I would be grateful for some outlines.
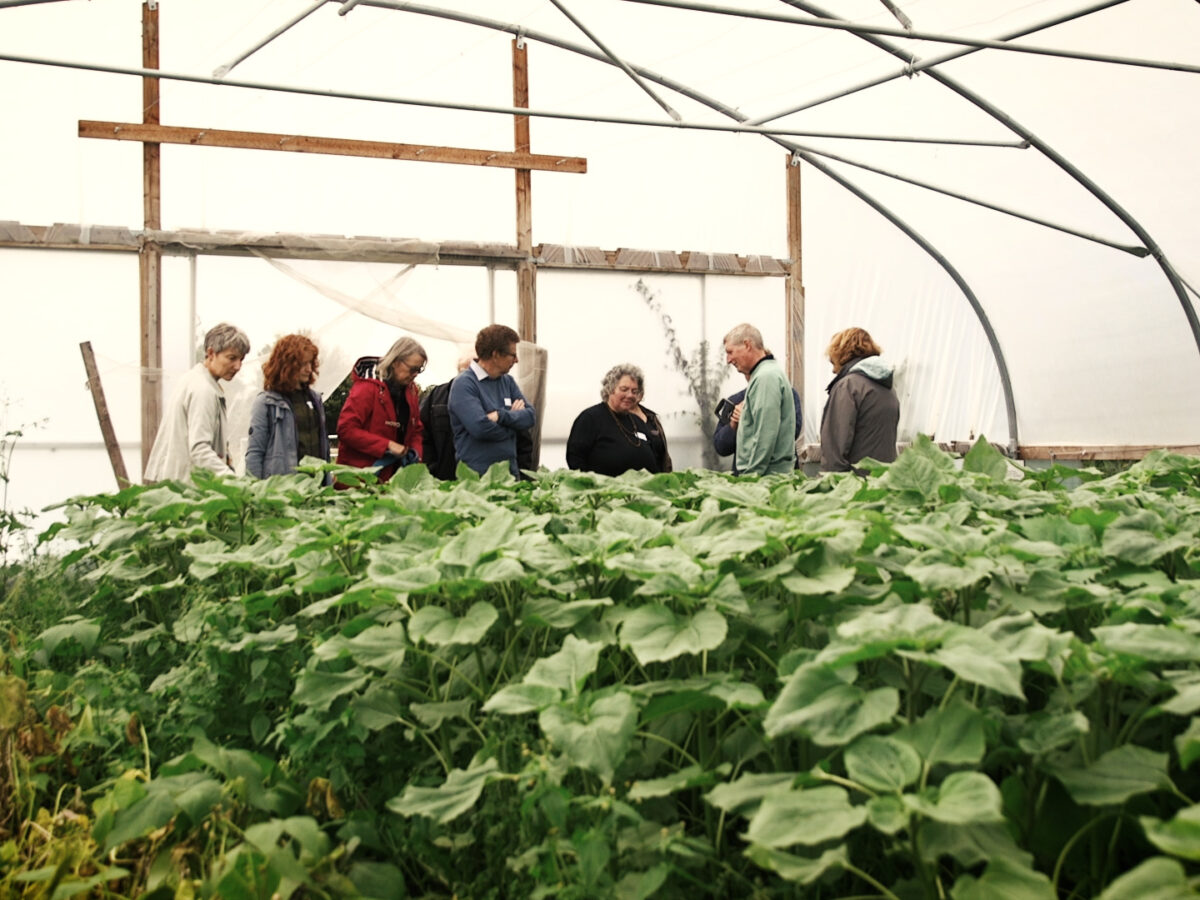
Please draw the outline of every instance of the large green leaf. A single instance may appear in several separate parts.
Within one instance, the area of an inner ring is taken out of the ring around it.
[[[988,861],[1003,859],[1023,868],[1031,867],[1034,859],[1033,854],[1019,848],[1010,832],[1008,822],[988,823],[966,825],[945,823],[927,819],[922,825],[920,832],[920,845],[923,858],[932,863],[944,856],[949,856],[965,867],[973,867]]]
[[[1094,627],[1092,632],[1097,642],[1106,649],[1126,655],[1135,656],[1150,662],[1200,662],[1200,636],[1166,625],[1127,622],[1119,625]]]
[[[831,869],[841,867],[849,862],[848,854],[844,845],[840,845],[823,853],[815,859],[804,857],[759,845],[753,845],[745,851],[745,855],[760,867],[774,871],[785,880],[807,885],[815,881]]]
[[[795,731],[807,734],[815,743],[836,746],[848,743],[859,735],[890,721],[899,709],[899,693],[895,688],[887,687],[866,691],[841,679],[828,667],[817,664],[809,664],[796,670],[789,679],[780,695],[769,709],[763,723],[766,734],[772,738]]]
[[[629,694],[621,692],[598,699],[580,709],[562,704],[546,708],[539,714],[539,723],[546,736],[562,753],[571,765],[591,771],[599,775],[606,785],[610,783],[615,769],[624,758],[637,723],[636,705]]]
[[[475,566],[483,559],[504,549],[512,536],[517,530],[517,517],[513,511],[505,509],[496,511],[477,526],[466,528],[443,545],[439,554],[439,559],[444,565],[459,566],[468,569]]]
[[[913,811],[937,821],[955,825],[969,825],[1003,821],[1001,794],[995,783],[986,775],[980,772],[961,771],[950,773],[938,787],[927,789],[919,795],[905,794],[903,800]]]
[[[975,708],[964,703],[953,703],[944,709],[935,708],[915,723],[897,732],[896,737],[909,743],[914,747],[929,767],[942,762],[957,765],[977,764],[982,758],[985,748],[983,717]]]
[[[983,875],[978,878],[970,874],[960,876],[951,890],[951,900],[995,900],[1000,897],[1006,900],[1057,900],[1058,895],[1049,877],[1026,866],[1020,866],[1006,859],[998,859],[989,863]]]
[[[780,581],[787,590],[795,594],[808,596],[839,593],[845,590],[854,580],[857,571],[852,567],[824,567],[808,575],[797,572],[784,576]]]
[[[688,766],[661,778],[635,781],[627,794],[627,799],[634,801],[667,796],[680,791],[696,787],[707,787],[728,774],[732,767],[729,763],[722,763],[712,770],[707,771],[697,765]]]
[[[521,616],[526,621],[560,629],[574,627],[581,621],[590,616],[598,609],[612,606],[614,602],[610,598],[589,599],[564,602],[548,597],[528,599],[522,607]]]
[[[719,647],[725,639],[728,627],[725,617],[715,610],[703,609],[692,615],[680,615],[664,605],[650,604],[637,608],[625,618],[620,630],[621,645],[629,648],[641,664],[671,660],[685,654],[696,654]]]
[[[1194,861],[1200,861],[1200,805],[1194,805],[1181,810],[1170,820],[1165,822],[1154,817],[1142,816],[1139,820],[1148,839],[1161,850],[1172,855]]]
[[[953,631],[938,648],[929,653],[919,653],[915,651],[897,651],[902,655],[915,658],[931,660],[950,670],[963,680],[986,687],[1012,697],[1025,699],[1021,684],[1022,669],[1021,662],[980,631],[961,627]]]
[[[292,699],[298,704],[324,709],[340,696],[357,691],[368,683],[370,675],[356,667],[345,672],[332,672],[308,670],[301,673],[297,679]]]
[[[732,814],[748,816],[754,812],[765,797],[790,790],[797,777],[797,773],[783,772],[746,774],[732,782],[715,787],[705,795],[705,799],[711,804]]]
[[[856,740],[845,749],[845,763],[848,777],[876,791],[897,792],[916,781],[921,775],[922,764],[921,757],[911,745],[891,737],[865,735]]]
[[[372,625],[350,638],[338,635],[318,646],[314,654],[318,659],[326,660],[334,659],[344,653],[360,665],[386,671],[399,668],[404,660],[407,641],[403,624],[397,622],[386,625]]]
[[[579,639],[568,633],[560,650],[551,656],[537,660],[523,679],[524,684],[555,688],[571,695],[577,694],[585,681],[596,669],[603,644]]]
[[[1085,716],[1076,709],[1066,712],[1052,713],[1040,711],[1027,718],[1021,725],[1017,743],[1022,750],[1036,757],[1045,755],[1050,752],[1067,746],[1089,731],[1090,724]]]
[[[1127,743],[1107,753],[1085,768],[1047,764],[1046,769],[1062,783],[1077,804],[1094,806],[1119,804],[1136,795],[1162,790],[1172,790],[1172,784],[1167,773],[1168,755]]]
[[[558,702],[562,696],[562,691],[554,687],[537,684],[518,684],[504,687],[491,696],[482,707],[482,711],[511,715],[517,715],[540,710]]]
[[[1189,723],[1187,730],[1175,737],[1175,743],[1176,751],[1179,757],[1181,767],[1185,770],[1191,767],[1200,756],[1200,719],[1192,718]]]
[[[1186,900],[1200,896],[1192,888],[1184,868],[1178,861],[1164,857],[1153,857],[1115,880],[1100,894],[1097,900]]]
[[[486,601],[479,601],[472,605],[462,618],[455,617],[451,612],[440,606],[425,606],[414,614],[409,623],[409,635],[415,641],[423,640],[436,646],[456,644],[474,645],[479,643],[498,618],[498,612],[492,604]]]
[[[940,486],[954,480],[954,463],[949,457],[937,449],[927,437],[918,434],[917,440],[889,467],[881,482],[892,490],[917,494],[923,499],[928,500],[936,496]]]
[[[443,824],[450,822],[474,806],[487,782],[507,777],[498,771],[498,765],[495,759],[489,759],[481,763],[473,763],[467,770],[457,769],[452,770],[442,785],[434,788],[409,785],[401,795],[387,802],[387,809],[404,816],[425,816]]]
[[[751,818],[744,836],[748,842],[774,849],[784,848],[800,844],[814,846],[843,836],[866,821],[867,811],[864,806],[851,806],[847,790],[837,786],[818,787],[773,794],[765,798]]]
[[[1010,469],[1007,459],[981,435],[963,458],[963,471],[983,474],[994,480],[1003,481],[1006,477]]]

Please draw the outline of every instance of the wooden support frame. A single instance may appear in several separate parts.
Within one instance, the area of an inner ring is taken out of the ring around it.
[[[805,313],[805,295],[802,277],[802,237],[801,172],[798,159],[789,154],[787,158],[786,185],[787,211],[787,235],[789,263],[785,284],[785,290],[788,375],[793,387],[803,399],[805,386],[804,371]]]
[[[515,171],[516,237],[518,249],[526,254],[526,259],[517,265],[518,295],[518,332],[523,340],[536,343],[537,337],[536,320],[536,268],[530,257],[532,253],[532,174],[529,168]],[[513,107],[529,108],[528,54],[524,41],[518,37],[512,41]],[[529,116],[514,116],[514,145],[517,153],[529,154],[531,146]]]
[[[524,171],[534,170],[582,174],[587,172],[587,158],[529,154],[528,148],[514,152],[296,135],[87,120],[79,120],[78,133],[81,138],[147,142],[151,144],[172,144],[416,161],[516,169]],[[518,120],[528,122],[524,116]]]
[[[131,484],[113,427],[94,354],[90,341],[80,343],[80,348],[90,391],[96,411],[104,442],[119,490],[126,488]]]
[[[148,460],[161,418],[163,402],[162,394],[161,249],[155,242],[147,241],[139,249],[141,391],[141,460],[143,471]],[[161,163],[160,146],[156,143],[143,143],[144,228],[161,229]],[[142,38],[143,68],[156,70],[159,66],[159,0],[144,0]],[[143,108],[143,122],[150,127],[157,126],[160,119],[160,87],[158,78],[142,78]]]

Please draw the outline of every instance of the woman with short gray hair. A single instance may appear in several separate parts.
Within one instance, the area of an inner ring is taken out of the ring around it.
[[[144,480],[149,483],[170,479],[179,480],[187,478],[193,469],[201,468],[220,475],[234,475],[228,444],[228,423],[225,393],[220,382],[233,380],[250,348],[249,338],[241,330],[227,323],[220,323],[205,334],[205,357],[188,372],[165,411],[144,471]]]
[[[644,393],[644,375],[639,367],[626,363],[612,367],[602,378],[601,387],[602,402],[581,412],[573,423],[567,443],[567,463],[570,468],[615,476],[632,469],[641,469],[651,472],[670,471],[671,465],[661,424],[656,414],[640,404]]]

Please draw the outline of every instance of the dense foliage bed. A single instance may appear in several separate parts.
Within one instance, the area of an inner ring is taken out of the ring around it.
[[[331,493],[311,475],[257,481],[204,479],[76,500],[54,538],[79,544],[53,568],[30,566],[19,589],[55,593],[73,614],[12,638],[0,659],[0,896],[307,897],[644,897],[1133,898],[1192,896],[1200,850],[1200,633],[1200,461],[1158,453],[1120,475],[1018,470],[983,441],[958,464],[924,440],[868,477],[738,479],[701,471],[607,478],[563,471],[514,485],[503,471],[444,485],[413,466],[389,484]]]

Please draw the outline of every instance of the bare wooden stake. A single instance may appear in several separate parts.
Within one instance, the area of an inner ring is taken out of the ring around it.
[[[131,484],[115,434],[109,413],[103,389],[90,342],[81,342],[80,347],[91,393],[104,441],[117,483],[119,489],[123,489]]]
[[[161,418],[162,406],[161,246],[147,241],[139,251],[141,391],[141,455],[143,470],[146,465]],[[161,168],[160,145],[156,143],[143,143],[144,227],[148,230],[161,229]],[[157,69],[159,64],[159,9],[157,0],[146,0],[143,4],[143,68]],[[159,87],[158,78],[143,78],[143,122],[155,127],[160,122]]]

